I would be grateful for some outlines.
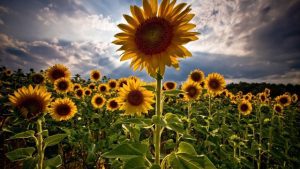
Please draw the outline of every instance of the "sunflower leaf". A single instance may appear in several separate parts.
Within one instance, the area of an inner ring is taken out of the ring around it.
[[[55,145],[62,141],[66,136],[67,138],[67,134],[55,134],[57,135],[53,135],[48,137],[44,140],[45,145],[44,148],[46,148],[46,147]]]

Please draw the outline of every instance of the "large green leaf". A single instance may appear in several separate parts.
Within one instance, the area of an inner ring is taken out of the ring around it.
[[[62,161],[61,157],[62,156],[58,155],[54,157],[45,161],[45,169],[55,169],[59,167],[60,165],[61,167]]]
[[[167,115],[166,113],[164,117],[165,119],[167,128],[175,131],[179,133],[185,133],[186,131],[185,132],[183,124],[180,118],[175,114],[171,113],[167,113]]]
[[[145,164],[145,159],[141,156],[133,158],[132,158],[126,161],[124,165],[123,169],[145,169],[147,168]]]
[[[197,153],[192,145],[186,142],[180,142],[178,149],[178,153],[184,153],[192,155],[197,155]]]
[[[34,157],[30,157],[32,158],[29,158],[25,160],[24,159],[23,165],[23,169],[35,169],[36,167],[36,165],[38,161],[38,159]]]
[[[141,156],[144,156],[144,153],[145,155],[148,148],[147,145],[143,144],[134,143],[136,144],[130,143],[123,143],[111,151],[103,154],[103,157],[110,158],[121,158],[126,159],[133,158]]]
[[[216,169],[216,168],[213,164],[206,156],[202,155],[192,155],[184,153],[174,153],[169,159],[169,163],[173,169]]]
[[[29,130],[24,132],[23,132],[15,134],[15,135],[9,138],[9,139],[13,139],[24,138],[34,137],[35,132],[33,130]]]
[[[45,145],[44,148],[46,148],[46,147],[55,145],[62,141],[66,136],[67,138],[67,134],[55,134],[57,135],[53,135],[48,137],[44,140]]]
[[[6,152],[6,157],[12,161],[17,161],[26,159],[31,158],[33,153],[35,150],[35,148],[33,147],[27,147],[25,148],[19,148],[7,153]]]

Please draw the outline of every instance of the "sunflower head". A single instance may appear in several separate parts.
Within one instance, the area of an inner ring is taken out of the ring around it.
[[[82,88],[78,88],[80,89],[75,90],[75,96],[80,99],[84,96],[85,93],[83,89]]]
[[[51,100],[51,95],[45,88],[41,86],[36,86],[34,89],[31,85],[28,87],[23,87],[14,92],[14,95],[9,95],[9,99],[12,104],[19,109],[22,115],[28,120],[35,119],[41,115],[46,111],[47,107]]]
[[[76,90],[81,88],[81,85],[79,83],[75,83],[74,85],[73,83],[73,91],[77,91]]]
[[[11,76],[12,75],[12,71],[10,69],[6,69],[4,73],[5,73],[6,76]]]
[[[163,86],[166,90],[172,90],[176,89],[177,86],[176,82],[170,81],[168,81],[164,83]]]
[[[275,111],[276,112],[281,114],[282,112],[283,114],[283,106],[279,104],[275,104],[273,108]]]
[[[100,80],[101,76],[101,75],[100,71],[96,70],[92,70],[90,74],[90,78],[92,81],[96,81]]]
[[[56,80],[55,79],[54,85],[54,89],[55,89],[57,93],[66,93],[72,90],[73,86],[72,88],[72,83],[69,79],[65,78],[60,78]]]
[[[297,94],[293,94],[291,98],[293,103],[296,103],[298,100],[298,95]]]
[[[91,102],[93,107],[96,109],[102,108],[105,104],[106,100],[103,96],[99,94],[95,94],[92,98]]]
[[[203,82],[205,79],[205,77],[204,72],[199,69],[195,69],[195,70],[191,72],[188,78],[188,79],[193,81],[199,83]]]
[[[154,94],[143,87],[142,88],[143,84],[139,81],[129,80],[127,81],[127,85],[124,85],[119,91],[119,97],[117,98],[117,102],[120,103],[120,110],[125,110],[125,115],[136,115],[140,116],[143,113],[147,114],[149,110],[153,108],[151,105],[154,101]]]
[[[107,106],[107,110],[112,111],[114,111],[118,109],[120,105],[117,101],[118,100],[114,98],[109,100],[108,99]]]
[[[84,95],[86,96],[90,96],[92,94],[92,90],[88,88],[85,88],[84,91]]]
[[[202,91],[202,89],[199,83],[194,82],[194,81],[189,80],[187,81],[182,85],[182,90],[186,93],[184,94],[185,100],[194,100],[198,98]]]
[[[252,111],[252,105],[249,101],[245,100],[243,100],[239,103],[238,108],[239,112],[243,115],[249,115]]]
[[[265,88],[264,91],[264,93],[268,96],[270,96],[270,92],[271,92],[269,88]]]
[[[208,91],[210,93],[215,95],[221,92],[222,92],[226,85],[226,83],[224,77],[220,74],[216,73],[213,73],[209,74],[205,80],[205,87]]]
[[[37,85],[40,85],[44,83],[45,82],[45,78],[44,78],[43,74],[38,73],[34,73],[31,77],[32,82]]]
[[[172,66],[179,69],[179,63],[178,58],[183,58],[191,56],[191,54],[183,45],[191,41],[197,40],[197,32],[189,32],[196,26],[189,21],[195,16],[189,13],[192,9],[186,3],[182,3],[175,5],[176,1],[162,0],[161,4],[158,8],[158,4],[157,0],[143,0],[143,7],[141,8],[137,6],[131,6],[130,8],[132,16],[127,15],[123,15],[128,24],[119,24],[118,26],[123,32],[119,33],[114,36],[118,39],[112,42],[122,47],[118,50],[124,50],[124,53],[122,54],[121,61],[131,59],[131,67],[135,70],[139,69],[141,70],[145,68],[149,74],[154,75],[158,72],[163,75],[165,70],[165,66]]]
[[[70,119],[74,116],[77,111],[77,108],[74,102],[68,98],[62,98],[64,99],[58,98],[51,104],[51,109],[50,114],[53,119],[57,121],[65,121]]]
[[[60,78],[65,78],[69,79],[71,75],[71,74],[68,68],[65,66],[61,64],[57,64],[47,69],[46,74],[47,79],[51,82],[53,83],[56,80]]]
[[[90,83],[88,86],[89,89],[94,90],[96,87],[97,86],[93,83]]]
[[[277,102],[278,103],[283,106],[285,107],[290,105],[291,103],[291,97],[287,94],[282,94],[284,95],[277,96],[275,99]]]
[[[108,87],[107,84],[100,84],[98,87],[98,91],[102,93],[104,93],[108,91]]]
[[[262,103],[266,103],[268,99],[267,94],[264,92],[258,94],[260,102]]]
[[[117,81],[113,79],[112,79],[108,81],[108,85],[109,89],[113,90],[116,89],[117,85]]]
[[[118,81],[117,86],[118,88],[122,88],[124,86],[122,85],[127,85],[127,78],[120,78]]]

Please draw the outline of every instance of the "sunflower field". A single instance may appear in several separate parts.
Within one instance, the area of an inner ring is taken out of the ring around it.
[[[265,87],[262,91],[245,93],[226,89],[226,84],[224,76],[218,73],[205,74],[200,68],[191,71],[184,82],[164,81],[165,66],[180,68],[179,59],[186,59],[192,55],[183,45],[198,39],[199,33],[190,31],[196,26],[190,22],[195,14],[191,13],[191,7],[184,3],[176,4],[176,1],[163,0],[159,5],[157,0],[143,0],[143,7],[130,6],[131,15],[123,15],[128,24],[118,24],[122,32],[116,34],[113,43],[121,46],[121,61],[130,59],[132,70],[144,70],[153,78],[154,82],[146,82],[135,76],[124,77],[117,79],[112,79],[102,75],[101,70],[90,70],[90,77],[86,80],[78,74],[72,74],[68,67],[62,64],[56,64],[36,73],[32,68],[29,73],[24,73],[21,69],[14,71],[4,67],[0,68],[0,125],[1,145],[0,149],[2,168],[47,169],[57,168],[66,169],[120,169],[211,169],[220,168],[224,169],[255,168],[259,169],[268,168],[300,168],[300,111],[297,93],[285,92],[276,96],[272,95],[272,90]]]

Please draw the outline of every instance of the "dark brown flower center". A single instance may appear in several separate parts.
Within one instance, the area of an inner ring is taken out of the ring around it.
[[[130,92],[127,97],[128,101],[131,105],[138,106],[144,101],[144,97],[142,93],[140,93],[142,92],[138,90],[134,90]]]
[[[184,96],[181,92],[178,96],[180,97],[178,98],[184,98]]]
[[[43,75],[39,74],[36,74],[32,76],[32,80],[34,84],[39,84],[43,83],[44,79]]]
[[[186,91],[187,91],[187,95],[191,97],[192,98],[194,98],[197,94],[197,89],[193,86],[189,86],[191,87],[188,87]]]
[[[202,79],[201,75],[199,75],[201,74],[197,72],[193,72],[191,75],[191,79],[196,82],[200,82]]]
[[[57,84],[59,85],[57,86],[59,90],[60,90],[64,91],[68,89],[69,85],[67,81],[61,81]]]
[[[83,95],[83,91],[81,90],[77,90],[76,93],[77,96],[81,97]]]
[[[119,87],[123,87],[123,85],[127,85],[127,81],[121,81],[119,85]]]
[[[90,84],[89,87],[92,91],[93,90],[95,89],[95,85],[94,84]]]
[[[279,113],[282,112],[282,108],[280,106],[276,106],[275,109],[275,111]]]
[[[75,90],[79,89],[79,85],[75,85],[74,87],[74,91]]]
[[[287,97],[281,97],[280,99],[280,103],[283,104],[289,103],[288,102],[288,101]]]
[[[112,102],[111,100],[109,104],[112,109],[113,107],[113,109],[118,107],[118,103],[114,100],[112,100]]]
[[[54,80],[56,80],[65,76],[65,72],[64,71],[59,69],[56,69],[52,71],[51,76]]]
[[[94,72],[92,75],[93,79],[98,80],[100,78],[100,74],[98,72]]]
[[[69,105],[65,104],[60,104],[62,105],[58,105],[56,108],[56,111],[58,115],[63,116],[65,116],[71,113],[71,107]]]
[[[261,95],[261,101],[265,101],[266,99],[265,95]]]
[[[240,108],[242,112],[244,112],[248,111],[249,108],[247,104],[242,104]]]
[[[116,87],[116,83],[114,82],[110,82],[109,84],[110,88],[115,88]]]
[[[103,98],[102,97],[98,97],[95,99],[95,103],[98,105],[101,105],[103,102]]]
[[[32,97],[24,99],[20,104],[19,107],[23,114],[24,115],[28,118],[36,117],[38,115],[44,111],[45,106],[42,101],[37,98],[33,97]]]
[[[160,53],[164,51],[170,46],[173,36],[173,29],[171,24],[166,19],[158,17],[153,17],[149,19],[148,19],[139,26],[136,31],[135,36],[135,42],[137,46],[137,48],[145,54],[148,55],[152,55]]]
[[[91,91],[90,90],[86,90],[85,93],[85,95],[90,95],[91,93]]]
[[[221,85],[219,81],[216,79],[212,79],[210,80],[209,80],[208,84],[209,88],[214,89],[212,90],[216,90],[219,89]]]
[[[175,88],[175,84],[171,82],[167,82],[166,85],[169,90],[174,89]]]
[[[107,88],[105,87],[107,86],[101,86],[100,89],[101,92],[105,92]]]

